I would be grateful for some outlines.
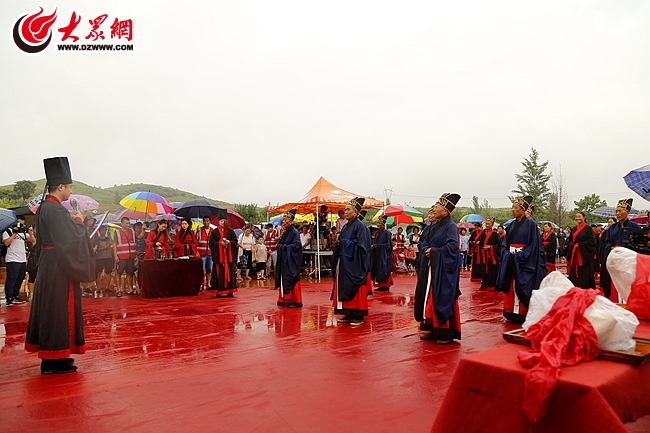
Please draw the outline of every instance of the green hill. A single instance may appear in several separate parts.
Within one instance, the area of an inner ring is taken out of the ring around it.
[[[230,203],[209,198],[173,188],[159,185],[143,184],[137,184],[119,185],[107,188],[94,187],[79,181],[75,180],[73,188],[73,193],[91,197],[100,203],[99,211],[109,211],[114,212],[120,209],[119,201],[126,196],[132,193],[142,191],[155,193],[161,195],[170,202],[184,202],[194,199],[206,199],[222,207],[231,207]],[[44,190],[45,179],[33,181],[37,186],[33,196],[40,194]],[[0,189],[11,190],[13,185],[0,186]],[[16,206],[23,204],[17,203]]]

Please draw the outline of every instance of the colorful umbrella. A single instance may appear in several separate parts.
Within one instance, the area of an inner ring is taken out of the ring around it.
[[[174,222],[178,221],[177,215],[176,215],[172,213],[167,213],[163,214],[157,215],[152,218],[152,221],[156,221],[165,220],[169,222]]]
[[[39,194],[27,203],[27,207],[34,213],[35,213],[45,196],[45,194]]]
[[[123,208],[115,213],[112,218],[114,221],[119,222],[122,217],[126,217],[132,220],[139,220],[137,219],[145,220],[149,219],[153,216],[148,213],[135,211],[128,209]]]
[[[238,213],[230,209],[227,209],[227,217],[229,228],[233,229],[239,229],[243,228],[246,224],[242,216]],[[218,214],[216,214],[210,218],[213,224],[218,225]]]
[[[624,177],[627,186],[633,191],[639,195],[646,200],[650,201],[650,165],[646,165],[646,166],[633,170]]]
[[[416,209],[405,205],[390,205],[383,211],[378,212],[372,219],[373,221],[377,221],[381,215],[386,215],[387,217],[386,224],[390,226],[403,224],[407,225],[415,223],[423,223],[423,214]]]
[[[2,208],[0,208],[0,233],[17,223],[16,215],[14,211]]]
[[[398,205],[390,205],[385,208],[384,213],[387,216],[398,216],[404,214],[412,216],[423,218],[423,214],[417,209],[410,206],[397,204]]]
[[[481,223],[485,221],[485,218],[477,214],[468,214],[461,218],[460,222],[462,222]]]
[[[124,197],[119,204],[126,209],[146,214],[151,217],[161,214],[169,213],[173,210],[165,198],[157,194],[149,192],[135,192]]]
[[[174,211],[175,214],[186,219],[191,218],[201,218],[205,216],[211,216],[215,215],[219,211],[219,207],[212,203],[207,200],[201,199],[188,201]]]

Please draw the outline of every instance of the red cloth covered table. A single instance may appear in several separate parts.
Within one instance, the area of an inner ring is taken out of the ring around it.
[[[433,433],[461,433],[478,432],[482,433],[551,432],[590,432],[627,433],[623,423],[633,421],[650,413],[650,363],[637,367],[611,361],[597,360],[563,368],[560,374],[558,385],[549,410],[539,426],[531,427],[521,411],[525,370],[518,362],[517,353],[528,347],[507,343],[503,346],[465,357],[460,361],[431,431]],[[650,338],[650,322],[642,321],[635,334],[640,337]]]
[[[177,296],[194,296],[198,295],[203,278],[202,261],[194,259],[181,260],[176,259],[162,261],[154,260],[140,260],[138,268],[138,279],[143,298],[153,298]]]

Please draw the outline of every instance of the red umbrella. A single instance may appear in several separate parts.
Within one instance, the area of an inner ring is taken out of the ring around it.
[[[470,228],[474,228],[474,223],[468,222],[459,222],[458,224],[457,222],[457,227],[460,228],[464,228],[468,229]]]
[[[242,216],[238,213],[228,208],[227,213],[227,217],[229,228],[233,229],[238,229],[243,228],[246,224]],[[216,225],[218,225],[218,214],[216,214],[211,217],[211,222]]]
[[[644,224],[648,223],[649,215],[648,213],[643,213],[645,214],[639,214],[629,218],[630,220],[635,222],[639,224]]]

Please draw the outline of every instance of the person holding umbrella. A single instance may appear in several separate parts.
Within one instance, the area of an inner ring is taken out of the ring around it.
[[[84,320],[82,311],[80,282],[94,281],[95,275],[95,257],[90,239],[79,212],[72,219],[61,203],[69,198],[72,191],[72,178],[67,157],[55,157],[44,160],[48,194],[37,211],[35,224],[38,229],[37,243],[40,249],[39,266],[26,334],[25,349],[29,352],[37,352],[41,362],[41,374],[58,374],[75,372],[77,368],[70,354],[85,354]]]
[[[450,214],[455,208],[460,198],[457,193],[444,193],[429,210],[429,219],[432,223],[424,229],[419,243],[420,263],[414,301],[414,319],[420,323],[420,330],[431,332],[419,336],[423,340],[437,340],[437,344],[448,344],[461,337],[461,328],[458,298],[460,294],[459,285],[461,260],[459,253],[459,240],[457,226],[451,219]]]
[[[392,272],[392,261],[393,257],[392,242],[390,231],[385,229],[385,225],[387,218],[384,214],[377,221],[377,232],[372,240],[371,261],[372,265],[371,270],[371,278],[377,288],[376,291],[383,292],[388,292],[393,283]]]
[[[228,226],[228,219],[227,210],[220,208],[218,212],[218,227],[212,232],[209,242],[211,252],[214,265],[213,269],[211,286],[216,290],[216,298],[234,297],[234,294],[237,290],[236,267],[236,262],[238,247],[237,237],[233,230]]]
[[[302,259],[302,247],[298,232],[293,224],[296,213],[296,209],[292,209],[283,214],[282,225],[283,232],[277,244],[277,264],[275,270],[275,290],[279,289],[277,305],[290,308],[299,308],[303,306],[300,278],[300,270]]]

